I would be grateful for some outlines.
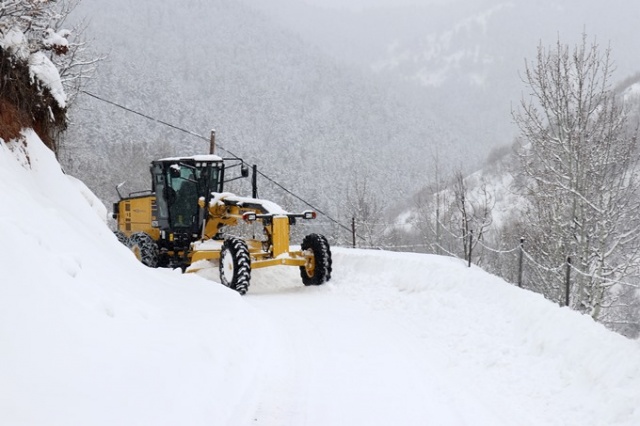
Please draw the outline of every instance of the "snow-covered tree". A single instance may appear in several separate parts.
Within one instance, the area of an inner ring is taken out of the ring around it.
[[[524,98],[513,116],[520,130],[522,140],[521,159],[525,194],[529,202],[524,232],[528,247],[542,267],[539,271],[547,287],[538,289],[554,300],[563,302],[565,295],[565,269],[560,267],[570,256],[572,263],[570,297],[571,306],[602,320],[604,310],[615,303],[622,281],[637,278],[640,258],[640,205],[638,195],[638,158],[637,131],[629,132],[626,111],[611,89],[613,66],[609,49],[601,50],[595,40],[589,45],[584,34],[581,43],[572,48],[559,42],[549,49],[539,45],[536,60],[526,64],[524,81],[531,94],[531,99]]]
[[[23,116],[21,127],[33,127],[50,147],[56,150],[59,131],[66,129],[68,105],[78,92],[82,80],[91,74],[98,59],[87,59],[85,42],[81,39],[82,27],[76,27],[76,42],[70,42],[70,37],[74,31],[63,28],[63,23],[80,0],[4,0],[0,5],[0,98],[6,109],[12,108],[14,117]],[[17,136],[8,133],[9,138]]]
[[[455,212],[451,217],[451,227],[454,232],[458,230],[457,234],[460,238],[465,260],[469,261],[473,254],[473,250],[482,239],[486,231],[490,226],[492,222],[492,210],[495,203],[484,182],[481,183],[478,194],[471,194],[464,176],[460,170],[455,175],[453,186],[454,201],[453,205]]]
[[[438,166],[435,166],[434,182],[415,198],[415,212],[410,223],[418,230],[421,237],[420,245],[424,247],[426,251],[431,253],[452,255],[468,260],[473,256],[473,262],[478,262],[482,260],[474,250],[492,224],[492,212],[495,201],[482,178],[476,186],[470,187],[469,180],[475,177],[465,177],[460,169],[454,172],[453,177],[447,178],[442,176]]]
[[[345,204],[345,210],[350,217],[354,220],[357,234],[361,238],[360,242],[370,247],[379,247],[383,245],[389,225],[385,222],[384,211],[385,206],[372,186],[371,181],[366,175],[362,177],[357,173],[353,173],[350,186],[347,191],[347,198]]]

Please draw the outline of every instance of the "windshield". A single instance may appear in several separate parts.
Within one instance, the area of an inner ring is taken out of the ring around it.
[[[219,190],[219,176],[220,168],[217,163],[202,163],[190,164],[178,163],[169,165],[166,170],[166,174],[168,185],[167,199],[169,207],[170,224],[172,228],[188,228],[196,230],[202,221],[199,215],[198,199],[203,196],[206,200],[210,199],[210,193]]]

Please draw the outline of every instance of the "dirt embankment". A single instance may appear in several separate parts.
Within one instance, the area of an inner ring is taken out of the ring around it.
[[[0,97],[0,138],[6,141],[17,138],[20,134],[21,130],[32,125],[28,115],[24,111],[20,111],[15,105]]]
[[[47,146],[55,152],[56,148],[56,140],[58,136],[66,127],[66,109],[61,109],[48,90],[32,80],[30,76],[28,64],[11,58],[7,52],[0,48],[0,137],[6,141],[19,137],[21,130],[25,128],[33,128]]]

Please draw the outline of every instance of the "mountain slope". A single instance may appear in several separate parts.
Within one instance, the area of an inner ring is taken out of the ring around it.
[[[175,8],[174,3],[143,0],[134,3],[118,0],[106,4],[86,2],[76,13],[94,18],[90,30],[99,49],[110,51],[108,60],[103,63],[91,89],[97,94],[149,115],[209,137],[209,129],[216,128],[219,145],[242,157],[299,194],[334,214],[339,212],[354,174],[366,176],[384,197],[399,201],[403,192],[416,188],[424,177],[425,160],[436,143],[455,149],[460,140],[455,129],[445,130],[433,120],[431,110],[423,105],[418,98],[368,73],[345,66],[275,23],[265,15],[239,2],[224,0],[209,2],[191,1],[188,8]],[[75,117],[77,126],[69,132],[64,167],[82,178],[105,201],[115,197],[113,187],[125,179],[130,182],[130,190],[147,188],[148,162],[155,157],[178,154],[187,155],[208,150],[208,143],[90,98],[85,98]],[[271,198],[293,210],[288,199],[266,182],[261,182],[265,198]],[[403,170],[391,183],[381,171]]]
[[[456,128],[465,141],[464,155],[457,156],[456,163],[474,156],[476,168],[493,147],[511,142],[515,132],[509,112],[526,91],[521,79],[525,59],[534,59],[540,42],[545,46],[556,44],[558,38],[569,46],[579,42],[583,32],[600,43],[602,50],[610,45],[616,68],[615,79],[619,80],[637,72],[640,68],[637,52],[640,48],[638,38],[633,36],[638,20],[638,6],[633,0],[622,0],[613,5],[594,0],[584,1],[573,0],[525,2],[498,0],[466,0],[397,2],[391,1],[355,2],[359,7],[341,7],[317,0],[275,0],[267,3],[256,0],[242,0],[259,8],[285,26],[340,60],[373,70],[381,75],[403,80],[413,87],[413,91],[436,107],[435,114],[439,121]]]

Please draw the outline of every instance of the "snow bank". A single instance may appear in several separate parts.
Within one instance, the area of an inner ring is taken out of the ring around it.
[[[127,425],[226,424],[248,383],[246,371],[251,371],[255,351],[259,352],[261,341],[251,323],[255,315],[235,292],[195,276],[182,276],[171,271],[146,269],[119,243],[77,188],[61,171],[54,157],[31,130],[25,132],[26,150],[22,142],[0,143],[0,231],[4,248],[0,263],[0,425]]]
[[[394,320],[402,322],[424,340],[425,348],[422,354],[436,370],[446,371],[450,381],[471,392],[484,406],[502,414],[507,424],[532,425],[640,425],[640,344],[611,332],[588,317],[566,308],[560,308],[538,294],[519,289],[475,267],[467,268],[462,260],[431,255],[338,249],[334,250],[335,290],[365,302],[376,309],[394,313]],[[339,285],[348,279],[350,285]]]
[[[109,211],[99,198],[80,180],[70,175],[65,175],[70,182],[83,197],[101,221],[108,224],[109,215]]]

